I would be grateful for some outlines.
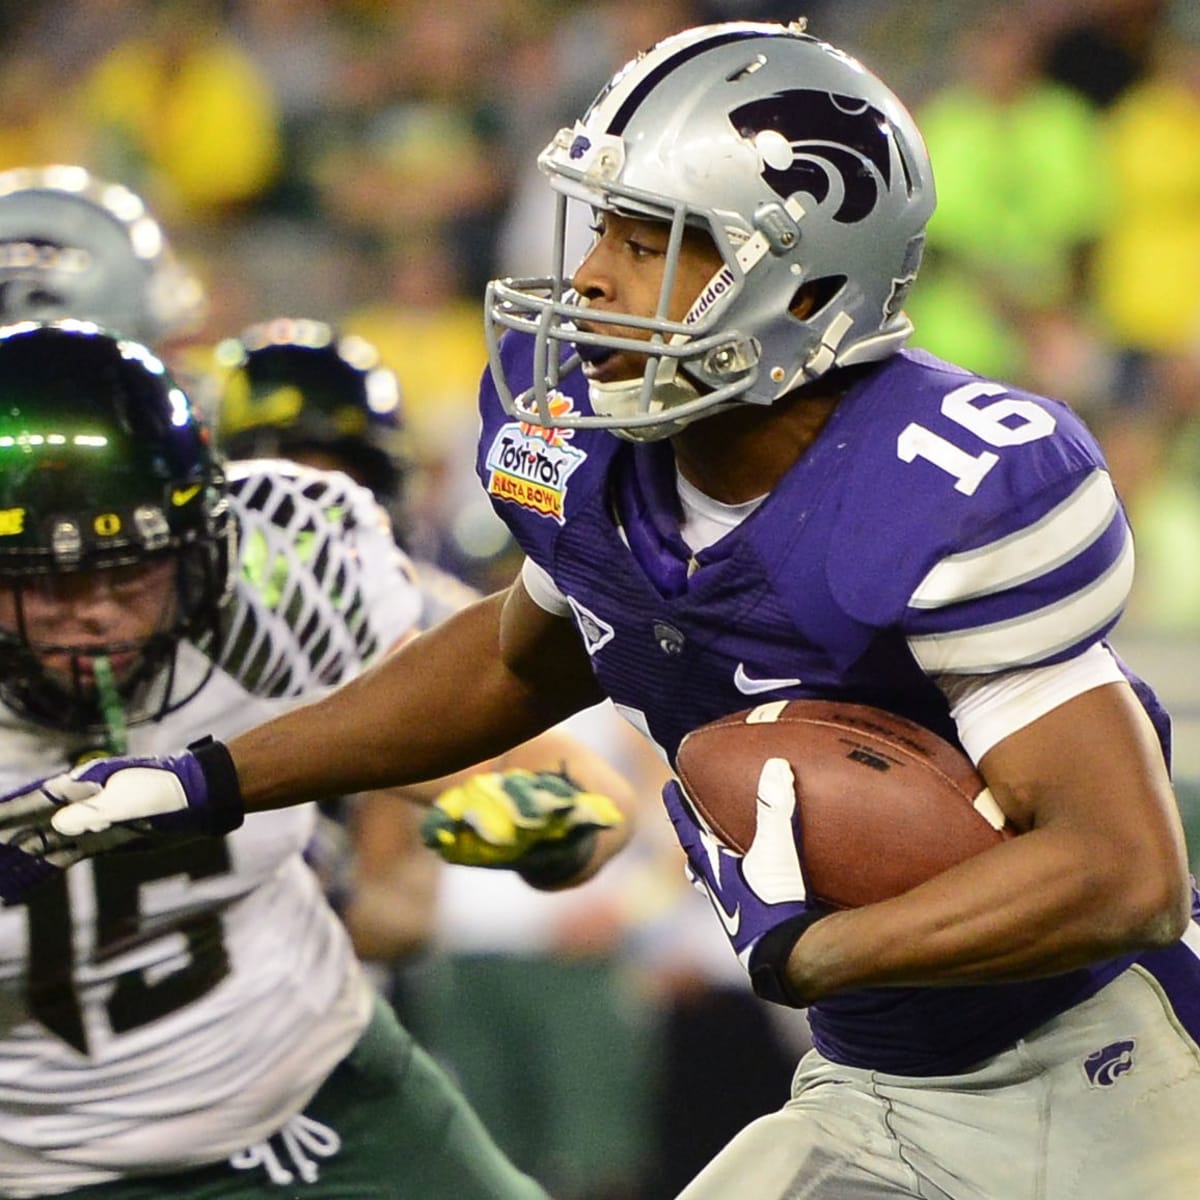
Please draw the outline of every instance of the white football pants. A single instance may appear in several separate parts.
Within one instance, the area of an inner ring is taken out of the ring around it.
[[[924,1078],[898,1076],[835,1065],[813,1050],[799,1062],[790,1101],[779,1111],[759,1119],[736,1136],[680,1195],[679,1200],[1133,1200],[1198,1200],[1200,1196],[1200,1049],[1179,1023],[1154,977],[1136,966],[1123,973],[1093,997],[1042,1026],[1012,1048],[964,1074]]]

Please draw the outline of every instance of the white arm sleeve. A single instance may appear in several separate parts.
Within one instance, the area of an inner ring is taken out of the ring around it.
[[[554,616],[568,617],[572,614],[566,597],[558,588],[549,574],[531,559],[526,558],[521,569],[521,579],[526,590],[537,605]]]
[[[966,676],[940,675],[935,680],[948,698],[961,742],[969,757],[977,764],[988,751],[1006,737],[1083,692],[1125,678],[1112,654],[1104,645],[1097,643],[1073,659],[1054,665],[994,674]]]

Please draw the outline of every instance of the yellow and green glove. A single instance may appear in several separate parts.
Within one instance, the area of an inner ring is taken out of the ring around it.
[[[625,818],[610,797],[581,789],[564,772],[517,770],[480,773],[440,793],[421,825],[422,840],[448,863],[514,870],[534,887],[549,888],[568,881],[581,871],[592,855],[597,831],[622,825]]]

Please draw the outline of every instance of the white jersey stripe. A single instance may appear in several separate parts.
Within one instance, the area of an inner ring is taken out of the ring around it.
[[[1089,547],[1109,526],[1119,506],[1110,475],[1097,469],[1065,500],[1032,525],[988,545],[943,559],[921,581],[908,604],[911,608],[933,609],[1006,590],[1054,570]]]
[[[645,87],[645,80],[656,77],[672,61],[686,62],[695,52],[694,48],[705,49],[709,44],[720,45],[732,40],[731,33],[751,34],[768,32],[769,26],[752,22],[729,22],[718,32],[711,27],[700,26],[665,39],[627,64],[627,68],[636,65],[637,70],[624,69],[615,76],[610,87],[606,88],[595,100],[586,117],[588,128],[607,131],[635,88]]]
[[[1113,565],[1090,585],[1059,602],[1012,619],[970,629],[909,638],[908,645],[921,667],[928,673],[977,673],[1038,663],[1082,641],[1088,634],[1104,627],[1121,611],[1130,590],[1134,567],[1134,549],[1131,535],[1126,529],[1123,549]]]

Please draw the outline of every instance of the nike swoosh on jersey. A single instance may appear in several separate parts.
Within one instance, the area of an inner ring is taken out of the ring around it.
[[[734,674],[734,684],[738,691],[747,696],[757,695],[779,689],[798,686],[802,681],[798,678],[775,678],[753,679],[747,675],[743,663],[739,662]]]

